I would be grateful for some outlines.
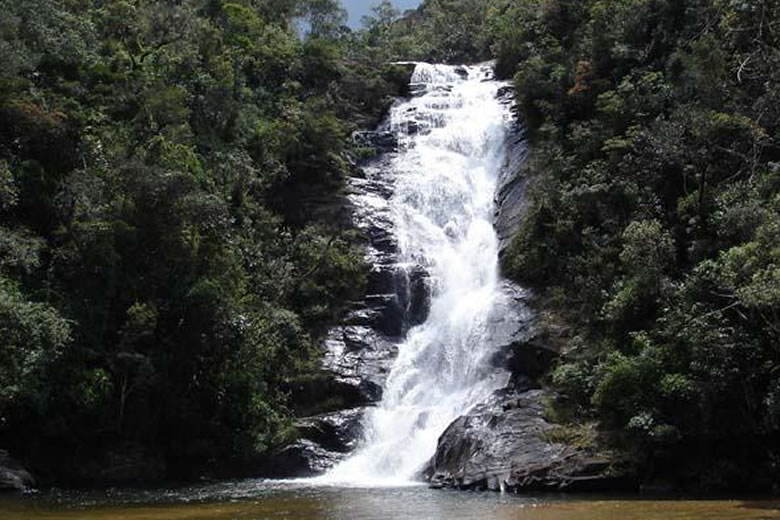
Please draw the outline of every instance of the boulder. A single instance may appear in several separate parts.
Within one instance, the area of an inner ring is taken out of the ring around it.
[[[562,490],[575,491],[611,491],[634,487],[635,483],[630,475],[620,475],[614,471],[614,461],[611,454],[585,447],[568,445],[553,441],[550,433],[556,426],[544,418],[544,401],[553,396],[544,390],[519,388],[516,392],[497,392],[487,401],[454,421],[440,437],[436,452],[423,473],[432,486],[465,489],[510,491],[514,492]]]
[[[357,440],[361,438],[363,431],[362,419],[366,411],[366,406],[352,409],[342,410],[310,417],[298,419],[295,423],[301,438],[317,444],[324,449],[333,452],[346,453],[352,451],[356,446]]]
[[[313,477],[322,474],[345,458],[355,447],[362,434],[362,418],[366,411],[365,406],[351,409],[337,411],[299,419],[295,423],[299,436],[297,441],[278,450],[260,462],[261,472],[264,476],[288,478],[292,477],[299,478]]]
[[[314,415],[363,406],[376,402],[381,396],[381,387],[357,377],[339,376],[329,371],[320,371],[286,381],[281,389],[290,396],[295,414],[300,417],[309,417]]]
[[[301,439],[294,443],[286,446],[267,457],[259,465],[258,473],[266,477],[281,478],[300,478],[316,476],[324,473],[346,457],[344,453],[327,450],[315,442],[305,439]]]
[[[0,491],[23,491],[32,487],[35,485],[35,480],[31,473],[27,470],[5,450],[0,450]]]
[[[273,478],[305,478],[320,475],[344,459],[355,447],[362,434],[362,418],[367,408],[359,407],[354,409],[339,410],[296,420],[295,425],[299,435],[296,441],[279,449],[261,459],[254,473]]]

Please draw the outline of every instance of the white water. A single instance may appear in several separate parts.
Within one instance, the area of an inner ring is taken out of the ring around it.
[[[430,275],[432,294],[430,313],[426,321],[408,332],[387,380],[381,404],[365,417],[366,438],[356,453],[319,480],[324,483],[371,485],[398,485],[412,481],[435,451],[438,437],[452,421],[506,383],[506,374],[489,367],[486,361],[492,353],[485,340],[491,311],[502,296],[498,273],[498,242],[492,223],[494,191],[502,161],[510,117],[508,110],[496,97],[502,83],[492,80],[491,66],[465,67],[467,78],[451,66],[418,64],[412,78],[413,87],[425,93],[393,107],[388,124],[399,139],[399,149],[385,175],[392,176],[394,193],[389,202],[400,252],[400,268],[423,265]]]

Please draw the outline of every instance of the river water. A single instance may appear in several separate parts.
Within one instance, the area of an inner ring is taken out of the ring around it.
[[[311,486],[250,480],[195,487],[154,491],[50,492],[24,497],[0,497],[0,519],[7,520],[281,520],[448,520],[452,519],[481,520],[755,520],[780,519],[780,502],[749,500],[657,500],[591,497],[586,499],[552,495],[531,497],[505,494],[433,490],[422,486],[395,488],[344,488],[329,486]]]

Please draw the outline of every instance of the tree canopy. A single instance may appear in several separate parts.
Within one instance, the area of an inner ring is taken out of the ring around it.
[[[344,63],[349,36],[342,26],[346,16],[338,2],[317,0],[93,0],[82,2],[52,0],[6,1],[0,7],[0,218],[0,444],[59,477],[82,478],[92,463],[128,451],[162,463],[161,477],[185,476],[219,462],[248,460],[289,438],[292,428],[284,381],[316,368],[316,341],[361,288],[364,271],[361,237],[350,229],[342,192],[351,167],[349,133],[380,118],[394,89],[380,66]],[[312,201],[318,198],[332,201],[323,208]],[[300,19],[310,28],[303,36],[299,31]]]

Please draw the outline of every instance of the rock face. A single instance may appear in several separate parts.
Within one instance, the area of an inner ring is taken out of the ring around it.
[[[527,157],[528,151],[525,135],[525,128],[517,121],[507,136],[506,149],[506,157],[499,176],[495,198],[495,226],[500,243],[501,254],[508,246],[512,237],[520,225],[528,206],[526,194],[528,182],[527,176],[519,175]],[[513,88],[505,87],[498,93],[506,104],[513,104]]]
[[[424,473],[433,487],[448,487],[462,489],[516,491],[547,491],[556,490],[583,491],[614,490],[633,486],[631,479],[609,475],[612,460],[601,455],[590,453],[587,449],[569,446],[548,440],[548,435],[556,427],[544,418],[544,400],[551,395],[541,389],[526,389],[531,380],[525,378],[515,390],[508,389],[495,395],[489,400],[453,422],[439,439],[437,451]]]
[[[383,384],[397,350],[394,344],[374,329],[363,325],[346,325],[332,329],[324,343],[326,352],[323,362],[324,368],[332,373],[337,382],[353,387],[362,398],[363,404],[374,403],[381,400]]]
[[[503,281],[501,291],[504,297],[495,303],[490,315],[487,332],[483,339],[488,345],[486,350],[496,350],[496,356],[510,357],[508,349],[517,344],[521,344],[531,340],[536,334],[535,318],[529,306],[533,296],[531,292],[509,281]],[[502,368],[510,368],[501,363],[495,365]]]
[[[356,446],[357,440],[362,436],[362,419],[367,407],[351,408],[300,419],[295,424],[299,432],[300,437],[298,441],[274,454],[267,466],[266,472],[269,476],[280,477],[291,477],[312,476],[321,474],[345,458]]]
[[[4,450],[0,450],[0,491],[23,491],[32,487],[35,485],[35,480],[31,474],[17,461],[10,456],[8,452]]]

